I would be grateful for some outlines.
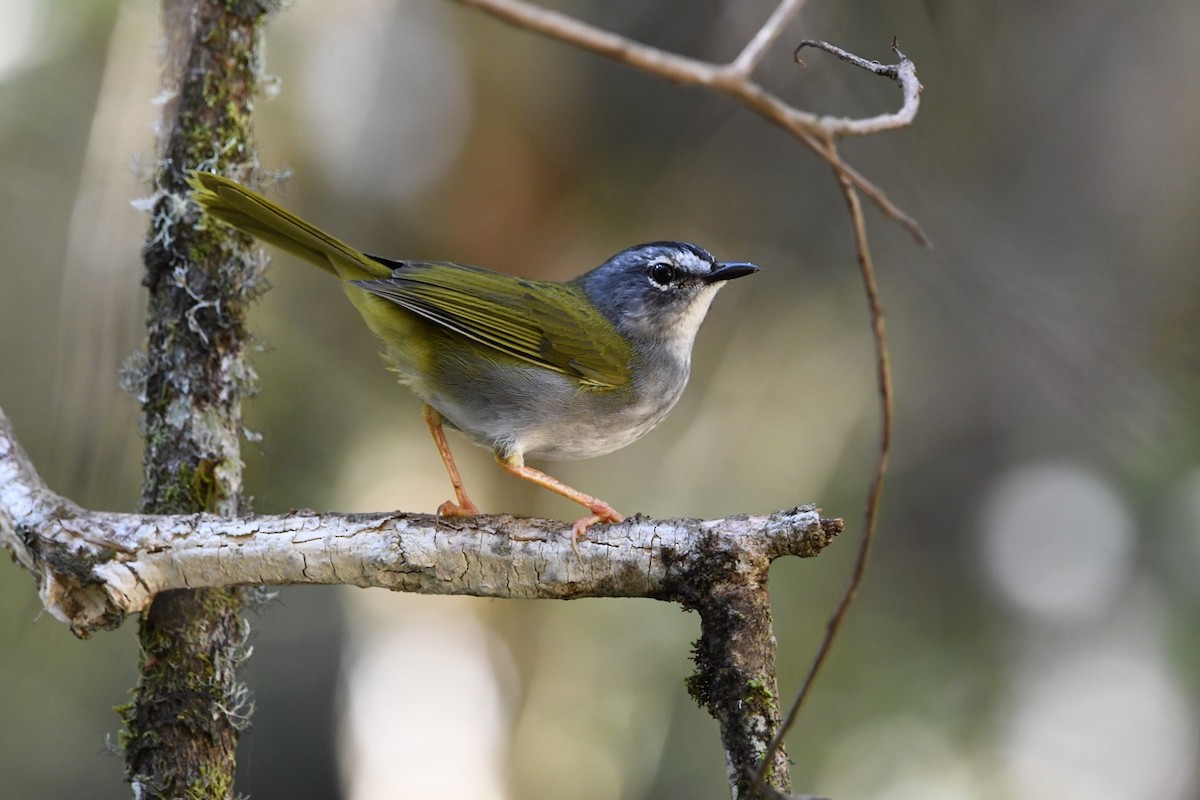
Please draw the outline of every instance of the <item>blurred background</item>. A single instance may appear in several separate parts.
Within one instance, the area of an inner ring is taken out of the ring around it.
[[[869,206],[868,220],[887,310],[897,388],[897,430],[875,561],[839,644],[788,742],[797,790],[840,798],[1165,799],[1200,797],[1200,582],[1200,416],[1197,412],[1200,262],[1200,6],[1191,0],[1064,0],[1054,3],[811,1],[759,70],[759,80],[803,109],[864,116],[899,106],[896,87],[813,51],[803,72],[790,62],[799,38],[823,38],[885,62],[895,34],[926,87],[913,128],[843,145],[845,157],[923,224],[935,246],[924,250]],[[817,560],[777,562],[771,575],[783,697],[793,696],[853,559],[878,431],[871,343],[845,207],[828,169],[783,133],[722,97],[673,86],[442,2],[296,0],[266,28],[267,89],[256,113],[263,167],[292,172],[271,196],[350,242],[382,255],[450,259],[536,277],[569,278],[634,242],[678,237],[765,269],[722,293],[698,341],[691,389],[661,428],[625,451],[550,470],[630,514],[711,517],[813,502],[847,521],[847,535]],[[292,588],[250,613],[254,654],[243,674],[258,702],[253,727],[240,744],[239,789],[255,797],[726,798],[716,725],[684,692],[697,618],[654,601],[505,602],[333,588]],[[141,346],[144,300],[139,252],[148,219],[133,207],[153,159],[160,31],[157,5],[147,0],[0,0],[0,403],[50,486],[90,508],[134,510],[141,476],[136,402],[119,388],[122,363]],[[260,392],[247,402],[246,485],[256,511],[434,509],[450,492],[415,399],[380,366],[374,341],[329,278],[282,256],[268,272],[273,286],[252,314]],[[7,798],[126,798],[114,711],[136,679],[134,624],[82,643],[42,611],[28,574],[0,565],[0,769]],[[775,6],[772,0],[571,1],[553,4],[637,39],[707,60],[729,61]],[[459,465],[482,508],[574,519],[578,509],[496,470],[487,453],[459,445]]]

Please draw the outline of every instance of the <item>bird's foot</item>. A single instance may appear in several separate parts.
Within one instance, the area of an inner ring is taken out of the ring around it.
[[[593,503],[589,503],[588,507],[593,513],[576,521],[573,525],[572,532],[572,548],[578,558],[580,557],[578,543],[581,538],[585,538],[587,528],[594,524],[601,523],[619,523],[625,519],[622,515],[606,503],[596,499]]]
[[[444,502],[438,507],[437,512],[438,516],[449,517],[465,517],[476,516],[480,514],[478,507],[466,497],[462,497],[462,502],[457,503],[449,500]]]

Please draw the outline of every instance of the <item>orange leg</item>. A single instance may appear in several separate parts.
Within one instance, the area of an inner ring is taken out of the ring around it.
[[[520,455],[505,458],[497,454],[496,458],[499,464],[509,473],[534,483],[561,495],[588,508],[591,514],[576,521],[573,526],[572,537],[572,546],[576,547],[577,540],[583,535],[588,527],[596,523],[607,522],[615,523],[623,521],[624,517],[604,501],[581,492],[534,468],[525,465]]]
[[[468,498],[444,433],[442,415],[430,405],[424,404],[424,418],[429,428],[453,486],[457,502],[447,501],[438,506],[437,514],[441,516],[474,516],[480,513],[476,505]]]

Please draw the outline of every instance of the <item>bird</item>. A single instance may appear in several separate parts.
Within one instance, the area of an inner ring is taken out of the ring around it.
[[[584,459],[606,454],[634,442],[658,425],[678,401],[688,381],[694,340],[716,293],[728,281],[760,271],[750,262],[720,262],[698,245],[676,241],[649,242],[624,249],[593,269],[565,282],[529,279],[446,261],[395,260],[359,251],[233,180],[212,172],[192,171],[187,176],[192,198],[208,217],[312,263],[340,280],[344,293],[383,344],[385,363],[423,403],[423,414],[453,488],[454,498],[438,506],[439,517],[475,516],[481,512],[465,490],[445,434],[447,426],[493,452],[496,461],[506,471],[581,504],[589,512],[572,525],[572,546],[596,523],[619,523],[625,518],[610,505],[524,463],[526,457],[551,460]]]

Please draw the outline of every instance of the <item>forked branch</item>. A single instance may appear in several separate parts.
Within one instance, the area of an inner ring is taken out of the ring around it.
[[[589,24],[568,15],[521,0],[455,0],[461,4],[487,12],[508,23],[552,38],[675,83],[709,88],[725,94],[792,134],[892,219],[905,227],[920,245],[928,242],[918,223],[894,204],[880,188],[840,160],[833,146],[833,139],[842,136],[860,136],[887,131],[911,122],[919,105],[920,86],[913,63],[896,50],[902,61],[894,76],[904,92],[904,104],[900,112],[859,120],[825,117],[793,107],[754,81],[751,76],[768,49],[803,6],[803,0],[784,0],[735,60],[725,65],[707,62],[653,47]]]

